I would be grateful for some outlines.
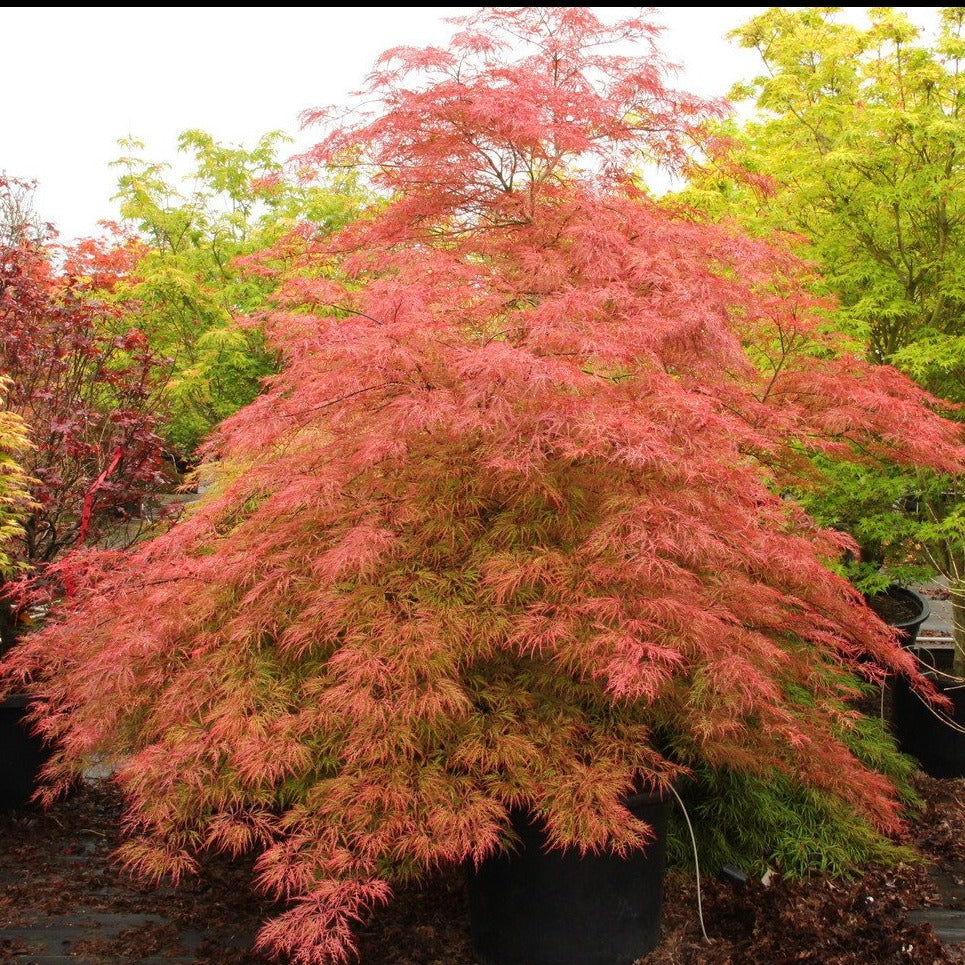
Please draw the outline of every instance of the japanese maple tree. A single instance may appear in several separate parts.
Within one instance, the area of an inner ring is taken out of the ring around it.
[[[289,905],[260,934],[260,946],[305,965],[349,958],[355,922],[390,897],[393,882],[454,862],[477,861],[505,844],[508,809],[522,806],[545,821],[553,846],[586,850],[646,847],[651,830],[622,806],[626,793],[702,772],[780,778],[883,839],[900,831],[902,807],[894,783],[861,752],[861,716],[847,708],[859,675],[907,674],[927,693],[912,659],[830,563],[849,545],[844,535],[819,528],[785,492],[810,483],[815,454],[961,470],[959,428],[934,412],[937,401],[896,371],[851,357],[823,323],[828,308],[809,295],[805,267],[785,251],[654,202],[633,175],[642,157],[679,165],[695,127],[718,107],[667,88],[655,25],[637,18],[607,26],[588,8],[487,8],[461,19],[447,49],[393,49],[380,60],[363,93],[372,114],[310,113],[326,134],[304,163],[359,166],[386,200],[369,217],[310,243],[284,279],[264,330],[284,363],[263,394],[224,423],[209,446],[214,485],[184,520],[129,554],[87,554],[85,577],[54,623],[24,642],[4,663],[11,686],[28,679],[39,697],[38,726],[59,744],[44,799],[49,801],[96,757],[115,763],[129,802],[124,862],[147,878],[190,874],[201,850],[258,851],[257,884]]]
[[[7,378],[4,395],[9,417],[22,419],[30,442],[18,462],[30,480],[31,507],[9,549],[12,558],[39,576],[41,570],[68,550],[100,536],[119,511],[135,503],[162,483],[162,444],[153,430],[158,417],[157,400],[151,389],[152,374],[161,362],[138,331],[120,326],[123,310],[110,302],[108,294],[134,261],[130,247],[89,239],[69,248],[59,246],[49,229],[32,232],[23,227],[4,231],[0,248],[0,372]],[[10,587],[0,584],[0,646],[11,646],[17,630]],[[30,184],[8,177],[0,182],[0,197],[30,194]],[[4,205],[5,211],[24,206]]]

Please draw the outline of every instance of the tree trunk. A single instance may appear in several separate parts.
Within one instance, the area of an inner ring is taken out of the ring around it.
[[[952,605],[954,651],[953,664],[953,675],[960,677],[965,677],[965,579],[959,578],[949,579],[950,596]]]
[[[0,596],[0,656],[12,647],[16,639],[16,624],[11,601]],[[5,584],[0,580],[0,593],[5,588]]]

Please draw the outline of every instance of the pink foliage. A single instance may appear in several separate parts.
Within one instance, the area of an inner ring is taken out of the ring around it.
[[[645,847],[651,829],[628,817],[620,798],[633,788],[665,786],[698,762],[762,775],[778,770],[849,805],[886,834],[901,826],[893,787],[857,761],[837,735],[849,726],[848,685],[831,671],[915,673],[911,658],[829,565],[847,541],[818,527],[782,492],[813,480],[809,455],[819,452],[961,470],[960,430],[934,412],[938,403],[895,372],[850,358],[823,325],[825,308],[805,294],[806,268],[782,251],[660,207],[634,186],[630,171],[641,151],[676,165],[695,123],[717,109],[666,89],[646,21],[604,28],[586,8],[497,8],[466,18],[448,51],[393,51],[369,79],[381,113],[332,127],[312,156],[318,164],[366,162],[390,197],[372,216],[305,250],[266,325],[286,364],[260,398],[223,424],[209,450],[221,467],[216,487],[185,520],[122,560],[92,557],[79,594],[6,665],[10,677],[30,677],[45,705],[39,724],[62,748],[48,775],[55,789],[95,754],[122,762],[133,832],[160,845],[137,845],[131,859],[145,872],[181,873],[195,844],[261,847],[260,885],[292,905],[263,931],[260,944],[305,965],[342,961],[351,954],[353,923],[389,896],[389,883],[449,862],[478,861],[500,845],[508,808],[523,805],[544,818],[554,845],[582,849]],[[598,43],[618,36],[645,46],[611,57]],[[789,696],[802,688],[814,696],[806,710]]]

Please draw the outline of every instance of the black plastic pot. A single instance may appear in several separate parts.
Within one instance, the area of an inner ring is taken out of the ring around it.
[[[949,711],[929,705],[911,689],[905,677],[896,680],[893,689],[893,711],[892,730],[901,750],[916,758],[923,770],[931,776],[939,778],[965,778],[965,682],[939,671],[927,671],[923,675],[932,680],[941,691],[953,701],[955,710]]]
[[[49,749],[41,738],[31,733],[25,719],[29,697],[25,695],[13,695],[0,702],[0,811],[9,811],[25,807],[37,786],[38,772],[50,755]]]
[[[885,589],[876,593],[865,595],[865,601],[882,621],[898,630],[900,645],[906,648],[914,648],[921,627],[930,614],[930,605],[927,599],[915,590],[896,584],[892,584]],[[853,706],[865,715],[889,720],[893,717],[891,681],[882,688],[880,695],[864,696],[853,701]],[[858,662],[867,663],[873,659],[868,655],[861,655]]]
[[[627,800],[629,810],[652,826],[656,835],[646,850],[623,857],[608,853],[581,856],[575,852],[547,851],[545,832],[525,814],[516,814],[513,824],[523,843],[517,853],[496,855],[468,874],[469,913],[473,948],[482,965],[629,965],[655,948],[659,941],[665,863],[668,799],[657,794],[641,794]]]
[[[899,630],[901,646],[914,647],[919,630],[930,614],[930,606],[927,599],[913,589],[896,584],[892,584],[884,590],[866,597],[868,604],[884,621]]]

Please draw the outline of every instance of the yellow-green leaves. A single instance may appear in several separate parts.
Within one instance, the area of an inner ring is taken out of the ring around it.
[[[9,549],[10,542],[21,534],[20,520],[23,513],[31,504],[28,488],[29,480],[20,462],[20,455],[31,446],[27,436],[27,428],[18,416],[2,408],[2,396],[8,380],[0,377],[0,577],[9,575],[15,567]]]

